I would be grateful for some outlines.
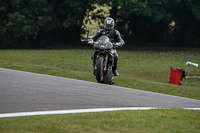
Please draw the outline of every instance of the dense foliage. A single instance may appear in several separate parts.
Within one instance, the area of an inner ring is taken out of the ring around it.
[[[116,22],[116,28],[120,31],[127,43],[139,44],[144,43],[158,44],[164,46],[199,46],[200,38],[199,40],[200,32],[198,29],[200,28],[200,0],[124,0],[78,0],[74,1],[66,0],[62,0],[58,1],[54,0],[31,0],[27,1],[23,0],[0,0],[0,48],[41,48],[58,43],[62,43],[66,44],[71,41],[79,41],[81,35],[84,31],[83,29],[85,21],[90,21],[88,16],[89,12],[94,10],[96,7],[105,5],[110,6],[110,15]],[[92,19],[98,19],[102,21],[105,17],[94,13]],[[101,10],[97,10],[98,13]]]
[[[55,43],[66,43],[66,42],[79,39],[82,28],[82,23],[84,18],[87,11],[93,10],[94,0],[89,0],[85,1],[79,0],[74,1],[64,0],[56,1],[58,0],[1,0],[0,3],[0,36],[1,42],[0,46],[3,48],[42,48],[48,45],[51,45]]]
[[[181,46],[192,46],[199,45],[199,37],[200,33],[198,29],[199,29],[200,25],[200,1],[198,0],[141,0],[108,0],[118,4],[117,18],[119,22],[117,26],[124,33],[127,38],[133,38],[137,42],[144,42],[159,43],[160,45]]]

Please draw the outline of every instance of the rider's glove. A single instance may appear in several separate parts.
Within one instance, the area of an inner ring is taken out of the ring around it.
[[[121,46],[121,43],[116,43],[117,46]]]
[[[114,48],[115,47],[117,47],[119,46],[115,43],[113,43]]]
[[[89,44],[93,44],[93,39],[89,39],[88,42]]]

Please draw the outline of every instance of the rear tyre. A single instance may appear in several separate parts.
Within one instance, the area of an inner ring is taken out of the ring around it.
[[[99,57],[99,59],[97,61],[97,69],[96,78],[99,83],[102,83],[103,81],[103,61],[104,61],[103,57]]]

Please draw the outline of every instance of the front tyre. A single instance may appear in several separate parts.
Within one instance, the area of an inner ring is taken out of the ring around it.
[[[99,83],[102,83],[103,81],[103,64],[104,58],[103,57],[99,57],[99,59],[97,61],[97,69],[96,78]]]

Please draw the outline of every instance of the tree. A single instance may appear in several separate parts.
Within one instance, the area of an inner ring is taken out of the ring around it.
[[[148,2],[148,6],[151,10],[151,16],[150,16],[153,22],[163,22],[164,20],[165,29],[169,29],[168,30],[164,30],[164,38],[167,38],[166,35],[168,34],[168,39],[169,39],[173,40],[170,43],[177,46],[179,45],[181,46],[186,45],[186,46],[190,45],[194,43],[194,36],[196,36],[196,34],[199,34],[195,27],[199,26],[200,10],[200,1],[196,0],[176,0],[172,1],[168,0],[149,0]],[[173,30],[170,29],[170,27],[169,23],[170,23],[173,22],[175,23]],[[164,43],[165,42],[167,40],[163,39]]]
[[[36,38],[37,34],[41,28],[41,27],[45,26],[52,20],[51,15],[50,15],[53,9],[51,5],[46,2],[48,1],[44,0],[34,0],[26,1],[18,0],[12,1],[14,0],[10,0],[8,1],[4,1],[1,6],[1,7],[5,9],[4,12],[4,18],[3,18],[0,26],[5,30],[1,33],[1,38],[5,41],[1,41],[1,45],[5,46],[10,45],[14,47],[25,47],[30,44],[30,42],[34,39],[32,38]],[[9,37],[10,39],[6,41]]]
[[[87,11],[89,11],[93,9],[92,5],[94,4],[94,0],[88,0],[84,1],[80,0],[73,1],[67,0],[55,1],[57,0],[31,0],[27,1],[19,0],[8,0],[0,3],[0,10],[2,13],[0,16],[0,28],[1,32],[0,36],[1,40],[0,47],[24,48],[28,47],[33,48],[42,48],[57,42],[62,42],[66,43],[68,41],[74,40],[78,40],[82,31],[82,24]]]

